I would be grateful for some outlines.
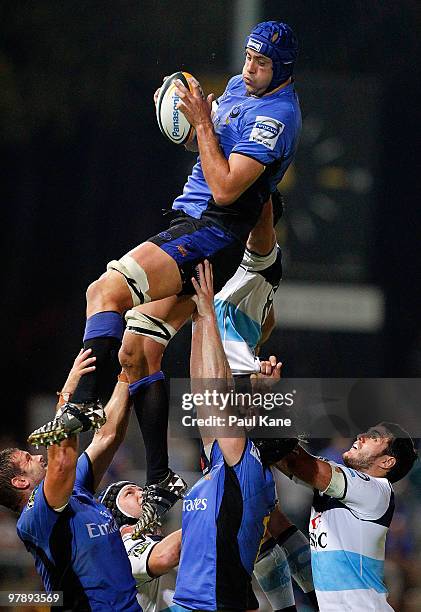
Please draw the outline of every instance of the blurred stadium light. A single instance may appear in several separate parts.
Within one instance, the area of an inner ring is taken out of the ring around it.
[[[232,35],[231,56],[230,69],[233,74],[240,73],[244,61],[244,46],[245,38],[255,24],[263,20],[261,17],[261,0],[235,0],[234,7]]]

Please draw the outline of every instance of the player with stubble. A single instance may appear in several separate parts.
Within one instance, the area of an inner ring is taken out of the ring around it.
[[[78,458],[78,435],[73,434],[62,440],[60,445],[48,445],[47,462],[42,455],[35,455],[18,448],[4,449],[0,454],[0,503],[18,514],[17,534],[34,558],[36,568],[47,592],[63,592],[63,606],[58,609],[80,612],[110,612],[121,611],[136,612],[141,610],[136,598],[136,585],[118,527],[110,511],[95,499],[94,492],[124,437],[129,417],[129,403],[128,384],[122,380],[117,383],[105,410],[107,421],[96,433],[86,451]],[[74,391],[81,376],[86,375],[95,368],[95,358],[89,349],[80,351],[60,395],[60,400],[65,402]]]
[[[314,496],[309,525],[313,578],[320,612],[352,612],[356,610],[372,610],[378,612],[389,612],[393,609],[387,601],[387,590],[384,580],[385,540],[394,514],[394,494],[392,484],[399,481],[408,474],[417,458],[417,454],[413,441],[407,432],[396,423],[382,422],[359,434],[349,450],[343,454],[343,464],[312,456],[302,446],[298,446],[293,453],[286,455],[276,466],[285,474],[314,488]]]

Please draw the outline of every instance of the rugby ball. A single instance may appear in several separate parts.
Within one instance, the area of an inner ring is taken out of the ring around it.
[[[176,144],[185,144],[192,140],[194,133],[194,129],[187,120],[183,113],[177,107],[179,98],[175,91],[176,87],[175,80],[179,79],[184,84],[186,88],[192,89],[188,79],[193,76],[186,72],[176,72],[168,77],[164,82],[160,90],[156,105],[156,114],[159,128],[164,135],[172,142]]]

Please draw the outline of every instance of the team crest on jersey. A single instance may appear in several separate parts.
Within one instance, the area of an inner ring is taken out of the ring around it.
[[[283,131],[285,127],[285,124],[273,118],[264,116],[257,116],[254,125],[250,134],[249,141],[253,141],[263,145],[273,151],[280,135]]]
[[[259,452],[253,443],[252,444],[250,450],[250,455],[252,455],[261,465],[261,461]]]
[[[147,541],[144,541],[137,545],[133,548],[130,551],[130,556],[136,556],[134,557],[140,558],[147,548],[151,546],[151,542]]]
[[[35,499],[35,495],[37,490],[37,487],[31,494],[28,500],[27,505],[28,510],[34,506]]]

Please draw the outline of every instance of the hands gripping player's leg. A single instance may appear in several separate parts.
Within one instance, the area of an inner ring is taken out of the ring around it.
[[[181,498],[187,489],[185,481],[168,467],[167,427],[168,423],[168,399],[164,377],[161,367],[162,356],[169,341],[190,316],[195,307],[190,297],[170,297],[126,312],[126,329],[119,355],[120,362],[128,377],[130,384],[129,388],[136,414],[142,434],[146,453],[147,481],[143,496],[143,512],[133,532],[133,538],[138,538],[143,533]]]
[[[176,262],[155,244],[147,242],[134,249],[118,261],[109,262],[107,272],[89,286],[87,293],[87,319],[84,337],[84,349],[91,349],[96,359],[96,368],[81,380],[76,390],[60,409],[64,419],[82,431],[100,427],[106,420],[100,400],[104,388],[108,387],[107,375],[118,365],[117,357],[124,328],[123,313],[135,306],[177,293],[181,288],[181,279]],[[57,418],[47,423],[32,434],[33,441],[41,445],[57,443],[58,423]]]
[[[89,286],[87,293],[87,319],[84,337],[84,347],[90,346],[97,357],[97,367],[95,375],[89,377],[86,381],[82,380],[75,394],[74,401],[80,403],[96,401],[102,393],[101,375],[111,359],[116,362],[123,333],[124,325],[121,315],[134,307],[175,294],[181,289],[181,281],[177,266],[173,259],[154,244],[146,242],[125,255],[118,261],[109,262],[107,272]]]

